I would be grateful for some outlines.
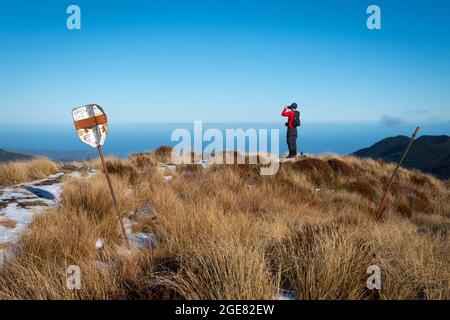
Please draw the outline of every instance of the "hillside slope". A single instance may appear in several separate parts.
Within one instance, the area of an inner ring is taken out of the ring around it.
[[[32,159],[32,156],[27,155],[18,153],[10,152],[0,149],[0,162],[5,162],[21,160],[28,160]]]
[[[450,179],[450,137],[445,135],[441,136],[422,136],[415,140],[409,153],[404,163],[404,167],[409,168],[414,168],[427,173],[430,173],[442,179]],[[398,162],[400,159],[410,139],[409,137],[403,136],[397,136],[384,139],[367,148],[356,151],[353,155],[359,157],[367,157],[375,159],[380,159],[387,162]]]

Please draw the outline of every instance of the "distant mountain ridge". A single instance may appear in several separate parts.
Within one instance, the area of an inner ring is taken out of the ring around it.
[[[427,173],[430,173],[441,179],[450,179],[450,136],[445,135],[437,136],[425,136],[420,137],[415,140],[407,157],[404,162],[403,166],[407,168],[414,168]],[[366,157],[376,159],[380,159],[387,162],[398,162],[409,142],[410,138],[405,136],[397,136],[384,139],[367,148],[356,151],[353,155],[360,157]]]
[[[83,150],[56,150],[34,149],[8,149],[8,151],[26,154],[36,157],[41,156],[48,158],[55,161],[61,161],[66,162],[84,160],[95,158],[98,156],[95,149],[89,150],[91,149]]]
[[[29,160],[33,158],[32,156],[19,153],[5,151],[5,150],[0,149],[0,162],[5,162],[21,160]]]

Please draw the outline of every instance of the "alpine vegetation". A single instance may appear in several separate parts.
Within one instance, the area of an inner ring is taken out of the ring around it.
[[[400,169],[387,200],[383,221],[376,222],[375,214],[386,183],[395,165],[374,160],[330,155],[321,157],[304,158],[282,163],[277,173],[269,176],[259,175],[260,164],[249,164],[247,155],[240,155],[247,159],[245,164],[221,165],[213,162],[175,165],[170,162],[171,147],[162,147],[154,152],[135,154],[126,159],[107,158],[107,165],[129,240],[129,244],[121,238],[115,210],[103,174],[73,174],[65,178],[59,205],[50,207],[35,217],[16,242],[8,245],[0,273],[0,299],[286,299],[450,299],[450,196],[448,183],[417,171]],[[102,167],[99,160],[75,163],[72,169],[79,172],[98,172]]]

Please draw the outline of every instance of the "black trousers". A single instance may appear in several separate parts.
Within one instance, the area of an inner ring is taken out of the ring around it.
[[[292,157],[297,155],[297,128],[287,128],[287,143],[289,151],[289,156]]]

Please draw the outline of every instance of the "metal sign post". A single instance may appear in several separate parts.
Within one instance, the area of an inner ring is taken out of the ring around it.
[[[128,239],[126,232],[120,213],[118,204],[111,181],[107,168],[106,162],[102,150],[102,146],[105,142],[108,130],[107,123],[107,117],[102,108],[95,104],[90,104],[73,109],[72,114],[78,135],[81,140],[92,147],[97,148],[104,170],[104,171],[112,197],[117,216],[118,216],[121,229],[124,238],[128,243]]]
[[[403,155],[392,174],[389,180],[384,194],[382,199],[378,210],[376,214],[376,220],[379,221],[382,219],[385,207],[385,203],[393,181],[397,173],[397,172],[405,159],[420,128],[418,127],[417,127],[414,132],[408,145]]]

